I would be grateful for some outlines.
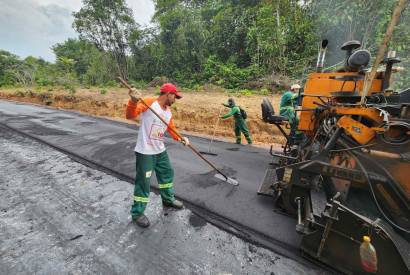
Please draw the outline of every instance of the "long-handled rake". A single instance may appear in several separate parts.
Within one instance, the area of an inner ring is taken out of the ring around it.
[[[208,160],[196,149],[190,144],[186,145],[198,156],[207,163],[210,167],[218,173],[213,176],[230,184],[235,186],[240,185],[238,181],[227,176],[222,172],[212,163]],[[171,128],[167,122],[154,110],[141,98],[137,99],[143,104],[151,111],[172,131],[177,135],[181,142],[182,143],[183,138],[175,129]],[[118,78],[122,84],[130,90],[130,92],[132,91],[132,87],[123,79],[119,76]]]

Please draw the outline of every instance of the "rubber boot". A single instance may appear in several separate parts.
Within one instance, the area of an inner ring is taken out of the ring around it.
[[[236,136],[236,144],[241,144],[241,136]]]
[[[148,218],[143,214],[142,215],[135,217],[132,218],[134,222],[136,222],[137,225],[143,228],[146,228],[150,226],[150,223]]]
[[[180,201],[175,199],[172,203],[164,201],[163,200],[163,205],[167,207],[171,207],[177,209],[182,209],[183,207],[183,203]]]

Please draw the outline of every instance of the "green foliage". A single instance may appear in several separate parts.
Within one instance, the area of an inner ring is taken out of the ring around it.
[[[259,92],[260,95],[264,95],[265,96],[269,95],[269,90],[265,88],[262,88]]]
[[[75,86],[70,83],[65,83],[64,85],[63,83],[63,88],[71,94],[73,94],[77,91],[76,90]]]
[[[92,60],[93,56],[95,56],[98,52],[96,47],[90,43],[84,40],[69,39],[64,42],[56,44],[51,48],[54,52],[57,60],[63,59],[70,59],[74,61],[72,65],[75,72],[77,76],[82,80],[83,75],[86,73]]]
[[[239,91],[240,94],[246,96],[250,96],[254,94],[254,91],[247,89],[243,89]]]
[[[404,68],[404,71],[394,75],[394,81],[393,88],[400,90],[403,90],[410,87],[410,29],[408,25],[410,21],[410,8],[408,7],[404,11],[401,17],[399,25],[395,28],[391,44],[391,49],[396,50],[398,55],[403,62],[397,65]]]
[[[361,41],[364,48],[369,48],[373,55],[380,44],[391,16],[391,12],[392,6],[395,0],[340,0],[336,1],[326,0],[314,1],[310,6],[310,12],[314,21],[318,28],[322,37],[329,39],[327,64],[330,65],[337,63],[343,59],[345,53],[340,50],[340,46],[346,41],[355,39]],[[329,16],[330,13],[334,16]]]
[[[147,89],[148,86],[146,82],[142,80],[136,81],[132,80],[131,83],[133,86],[134,87],[138,89]]]
[[[115,66],[115,62],[112,56],[99,51],[92,52],[92,55],[87,72],[85,73],[83,82],[88,85],[94,86],[101,85],[105,85],[111,81],[113,81],[117,77]]]
[[[259,93],[264,95],[289,83],[289,79],[301,79],[314,68],[317,51],[317,44],[323,37],[329,40],[326,66],[337,64],[344,60],[344,54],[339,47],[347,40],[356,39],[362,41],[364,48],[368,48],[374,56],[386,30],[395,0],[324,0],[318,1],[272,0],[154,0],[155,12],[152,25],[143,29],[135,23],[131,11],[124,0],[83,0],[83,7],[74,14],[73,28],[79,33],[80,39],[69,39],[52,47],[57,61],[52,63],[33,57],[22,59],[8,52],[0,50],[0,86],[21,86],[27,91],[31,86],[47,87],[56,85],[74,93],[76,86],[118,87],[116,78],[119,74],[128,79],[137,88],[155,87],[169,81],[196,91],[204,91],[203,84],[214,84],[246,95],[256,92],[248,89],[259,89]],[[404,62],[398,66],[409,67],[410,63],[410,8],[406,8],[395,30],[390,46]],[[401,89],[410,86],[410,68],[395,76],[394,88]]]
[[[246,68],[241,69],[233,62],[224,63],[220,61],[218,61],[216,56],[210,56],[204,65],[204,76],[209,80],[214,83],[227,88],[231,89],[242,86],[245,83],[258,75],[258,67],[252,65]]]
[[[52,48],[57,58],[56,64],[59,71],[65,72],[66,75],[70,75],[70,79],[78,79],[79,82],[87,86],[115,86],[115,79],[117,75],[117,72],[115,59],[112,54],[98,50],[96,46],[85,40],[69,39],[64,42],[56,44]]]
[[[75,60],[68,57],[62,56],[58,57],[57,60],[56,64],[59,68],[59,69],[67,73],[72,73],[74,69],[74,66],[76,62]]]
[[[132,15],[132,11],[127,6],[124,0],[113,0],[109,1],[97,0],[83,0],[83,7],[77,12],[73,13],[74,17],[73,28],[80,34],[80,38],[89,41],[95,45],[102,51],[110,52],[114,58],[118,72],[121,76],[126,78],[128,76],[127,67],[127,62],[126,53],[128,49],[128,39],[137,27]]]
[[[233,0],[227,1],[217,0],[199,1],[175,0],[171,1],[155,0],[156,12],[153,18],[160,28],[156,31],[149,29],[138,32],[133,38],[131,49],[133,53],[134,72],[132,76],[148,81],[159,75],[164,75],[184,86],[191,88],[200,83],[211,82],[226,88],[237,88],[242,86],[248,81],[273,72],[280,74],[300,75],[312,58],[312,51],[314,47],[315,31],[306,10],[295,1],[282,0],[274,4],[270,1],[243,1]],[[277,18],[271,15],[280,9],[280,26],[276,25]],[[302,41],[307,41],[308,48]]]
[[[309,65],[315,53],[315,42],[317,39],[315,29],[312,18],[308,14],[306,8],[299,3],[294,1],[280,0],[273,4],[270,2],[263,2],[257,11],[255,22],[248,32],[248,36],[249,44],[248,51],[252,57],[253,62],[264,68],[265,72],[273,72],[277,74],[287,75],[299,77]]]
[[[17,56],[6,51],[2,50],[0,50],[0,86],[4,86],[15,85],[16,81],[11,69],[19,65],[21,62]]]
[[[378,48],[384,37],[388,25],[391,19],[392,11],[394,6],[397,1],[393,0],[340,0],[336,1],[328,0],[313,1],[310,6],[310,12],[317,28],[321,31],[322,37],[329,39],[329,48],[327,56],[327,65],[333,65],[343,60],[345,53],[340,50],[340,46],[346,41],[354,39],[361,41],[363,48],[369,49],[373,57],[376,56]],[[410,66],[410,30],[408,26],[410,19],[410,9],[408,6],[402,14],[399,23],[395,27],[389,49],[397,51],[397,54],[404,62],[398,66]],[[410,86],[410,71],[407,70],[395,76],[396,83],[393,86],[398,89],[403,89]]]

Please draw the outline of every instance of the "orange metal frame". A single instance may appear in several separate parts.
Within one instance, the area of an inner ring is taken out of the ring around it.
[[[359,96],[363,88],[364,80],[352,81],[346,81],[334,79],[335,78],[346,76],[364,76],[356,72],[344,72],[340,73],[336,72],[332,72],[328,73],[314,73],[310,74],[304,88],[304,96],[302,102],[302,109],[308,110],[300,112],[300,120],[298,129],[305,132],[308,135],[312,135],[315,128],[315,115],[314,111],[308,109],[313,109],[318,107],[317,103],[321,104],[320,96],[325,101],[332,97],[332,93],[337,92],[349,92],[347,93],[357,92]],[[376,122],[381,123],[382,119],[379,115],[379,111],[370,108],[356,107],[338,107],[331,108],[331,112],[343,115],[354,115],[363,116]],[[369,94],[381,92],[382,86],[382,79],[376,77],[373,81],[370,89]]]

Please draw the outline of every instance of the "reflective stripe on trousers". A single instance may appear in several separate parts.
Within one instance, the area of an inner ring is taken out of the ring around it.
[[[149,202],[149,198],[142,197],[136,196],[134,196],[134,201],[137,202],[147,203]]]
[[[173,183],[172,182],[170,183],[159,184],[159,188],[162,189],[170,188],[173,187]]]

